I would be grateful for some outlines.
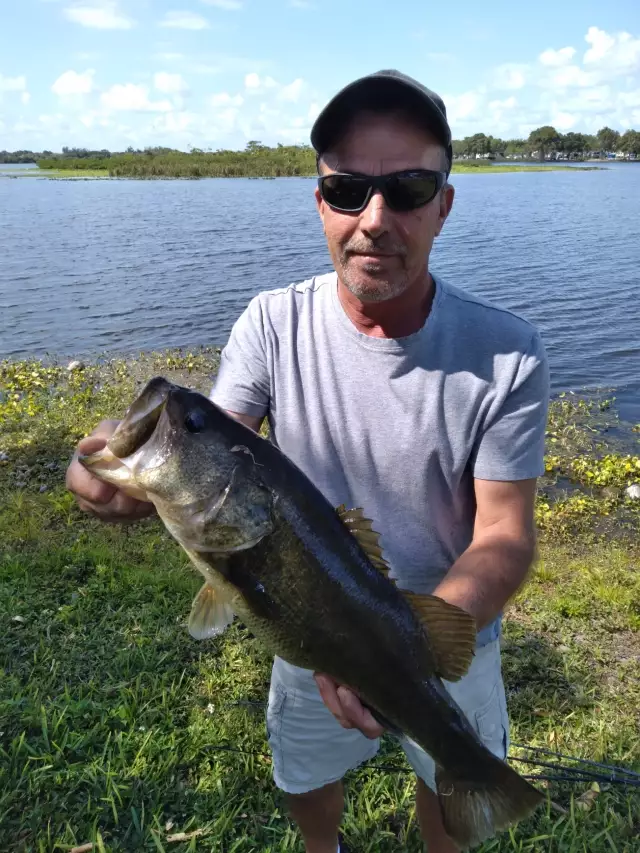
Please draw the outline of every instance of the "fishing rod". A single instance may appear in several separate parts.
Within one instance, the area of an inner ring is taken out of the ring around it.
[[[564,771],[564,773],[542,774],[520,774],[526,779],[534,781],[567,782],[577,783],[586,782],[617,785],[621,787],[640,788],[640,780],[619,778],[614,774],[610,775],[590,773],[586,775],[577,770],[576,771],[556,765],[546,763],[542,766]],[[270,760],[270,754],[252,750],[242,750],[232,746],[217,744],[207,744],[203,748],[209,751],[220,751],[249,756]],[[371,769],[382,772],[407,773],[413,773],[411,768],[398,765],[382,764],[372,761],[367,765]],[[612,768],[612,770],[625,772],[620,768]]]
[[[570,756],[555,752],[545,748],[524,745],[512,742],[511,746],[515,748],[529,751],[538,754],[547,755],[584,764],[602,769],[618,771],[629,777],[635,778],[640,781],[640,773],[624,768],[613,767],[609,765],[603,764],[592,760]]]
[[[552,772],[548,773],[530,773],[522,774],[525,778],[535,781],[540,781],[607,784],[627,788],[640,788],[640,773],[629,769],[555,752],[546,748],[529,746],[517,743],[511,743],[512,748],[526,751],[535,755],[545,755],[559,760],[554,762],[532,757],[508,756],[508,760],[525,764],[532,767],[539,767]],[[213,744],[204,748],[220,751],[226,751],[238,754],[251,755],[269,760],[270,756],[265,753],[241,750],[231,746]],[[379,764],[372,760],[368,766],[384,772],[411,773],[411,769],[399,765]],[[239,700],[224,704],[225,708],[235,707],[266,708],[266,702],[248,700]],[[570,761],[582,766],[576,767],[566,766],[563,762]]]

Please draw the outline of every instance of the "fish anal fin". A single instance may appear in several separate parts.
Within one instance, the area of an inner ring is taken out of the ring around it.
[[[362,508],[347,509],[343,503],[336,510],[340,519],[357,541],[371,563],[388,579],[390,568],[383,556],[382,550],[379,544],[379,534],[373,530],[373,522],[364,516]]]
[[[209,583],[205,583],[200,590],[193,602],[188,622],[188,630],[192,637],[199,640],[212,638],[222,633],[231,623],[235,615],[227,599]]]
[[[448,681],[456,681],[466,674],[473,658],[476,644],[476,622],[470,614],[436,596],[403,591],[403,594],[412,606],[423,626],[435,660],[436,674]]]
[[[448,773],[438,766],[436,770],[436,789],[446,831],[462,850],[472,848],[519,821],[529,816],[545,798],[544,794],[534,787],[507,764],[489,753],[491,763],[497,762],[485,776],[486,781],[457,779],[452,773]]]

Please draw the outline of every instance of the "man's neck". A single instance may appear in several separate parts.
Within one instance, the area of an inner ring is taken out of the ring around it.
[[[427,272],[425,276],[414,283],[399,296],[380,302],[363,302],[357,297],[338,279],[338,295],[342,306],[347,316],[359,332],[372,337],[389,338],[401,338],[413,334],[421,329],[430,313],[435,292],[435,284],[431,275]]]

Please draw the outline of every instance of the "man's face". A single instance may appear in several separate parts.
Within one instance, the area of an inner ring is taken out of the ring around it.
[[[378,302],[398,296],[426,273],[428,258],[435,238],[440,232],[452,206],[454,191],[448,184],[425,206],[406,213],[392,212],[379,191],[372,195],[366,208],[361,213],[344,213],[332,210],[324,201],[316,187],[316,199],[331,257],[339,279],[362,302]],[[375,175],[410,169],[443,170],[443,147],[433,138],[401,117],[360,113],[331,152],[322,156],[321,173],[346,172]]]

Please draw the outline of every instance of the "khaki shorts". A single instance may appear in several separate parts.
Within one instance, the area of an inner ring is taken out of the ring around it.
[[[275,784],[285,792],[293,794],[305,793],[340,779],[349,771],[375,756],[379,748],[379,740],[371,740],[357,730],[344,729],[323,703],[311,672],[289,664],[277,657],[273,666],[267,714],[267,734],[273,757],[273,772]],[[509,726],[501,668],[499,639],[477,650],[467,674],[457,682],[443,682],[489,750],[502,759],[506,758],[509,745]],[[409,738],[398,738],[413,770],[429,787],[434,788],[435,765],[430,756]]]

